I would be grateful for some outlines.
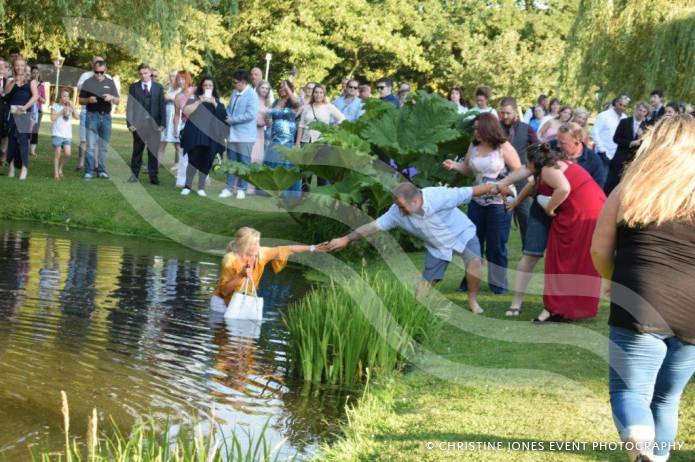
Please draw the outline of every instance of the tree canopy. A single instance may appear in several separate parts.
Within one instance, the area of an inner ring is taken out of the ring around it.
[[[517,96],[522,104],[528,104],[541,92],[577,103],[590,103],[599,87],[605,97],[623,91],[640,98],[653,87],[661,87],[676,98],[695,97],[694,65],[695,19],[690,0],[341,0],[170,0],[134,1],[58,0],[40,4],[34,0],[0,0],[0,53],[6,56],[8,47],[18,46],[28,58],[48,63],[58,49],[68,58],[65,65],[85,67],[94,53],[106,54],[112,70],[127,79],[134,76],[139,61],[149,61],[161,69],[184,68],[196,75],[212,73],[228,86],[228,74],[236,67],[263,66],[265,53],[272,53],[271,81],[287,77],[294,68],[300,85],[310,80],[325,82],[334,93],[342,77],[350,74],[370,83],[383,76],[408,81],[418,87],[443,92],[453,86],[461,86],[469,100],[478,83],[492,87],[495,98],[510,94]]]

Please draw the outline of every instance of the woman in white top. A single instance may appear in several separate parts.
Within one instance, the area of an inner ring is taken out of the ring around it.
[[[474,96],[475,96],[475,104],[471,110],[481,113],[489,113],[493,114],[497,118],[498,116],[496,110],[488,105],[492,95],[490,88],[484,85],[481,85],[476,88]]]
[[[495,182],[506,170],[513,171],[521,168],[521,162],[515,149],[507,140],[496,117],[490,113],[477,114],[474,124],[474,139],[463,162],[447,160],[442,165],[449,170],[455,170],[464,175],[475,175],[475,184]],[[481,249],[489,263],[488,276],[490,290],[497,294],[507,292],[507,243],[510,231],[512,214],[506,210],[505,201],[501,194],[475,197],[468,207],[468,216],[476,226],[476,233],[481,245]],[[461,283],[460,290],[467,290],[466,278]]]
[[[315,121],[327,124],[331,124],[332,117],[336,124],[340,124],[345,118],[343,114],[332,104],[327,101],[325,85],[316,85],[313,91],[309,103],[305,105],[302,111],[297,135],[296,144],[298,146],[308,143],[314,142],[320,138],[321,133],[316,130],[309,129],[309,124]]]
[[[69,90],[62,90],[60,103],[54,104],[51,109],[52,133],[52,145],[54,149],[54,180],[63,180],[63,168],[65,161],[71,154],[72,130],[72,119],[79,120],[79,115],[71,101],[71,96]]]
[[[455,104],[458,113],[461,114],[467,112],[469,110],[464,101],[462,101],[463,91],[458,87],[454,87],[450,89],[448,97],[449,101]]]
[[[174,118],[176,114],[176,98],[181,89],[179,85],[178,71],[172,70],[169,74],[169,85],[164,95],[166,122],[165,130],[161,133],[161,140],[159,146],[158,159],[160,163],[163,161],[167,144],[170,143],[174,145],[175,155],[175,160],[174,164],[171,168],[172,171],[176,171],[178,167],[179,157],[179,134],[175,129]]]

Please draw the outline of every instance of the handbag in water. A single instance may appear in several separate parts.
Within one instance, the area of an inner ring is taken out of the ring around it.
[[[263,298],[257,296],[255,284],[251,278],[246,278],[245,283],[238,292],[234,293],[225,313],[224,317],[230,319],[262,320],[263,314]],[[251,292],[248,291],[250,287]]]

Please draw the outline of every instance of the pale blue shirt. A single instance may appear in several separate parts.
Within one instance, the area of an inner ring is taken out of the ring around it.
[[[422,209],[423,215],[414,214],[406,215],[402,213],[397,205],[392,205],[387,212],[376,219],[376,224],[379,229],[385,231],[398,227],[423,240],[429,253],[436,258],[447,261],[451,261],[454,253],[463,253],[469,240],[476,236],[476,227],[470,220],[458,207],[463,204],[469,203],[472,198],[472,187],[455,188],[443,187],[427,187],[422,190],[423,200]]]
[[[362,114],[362,100],[356,96],[349,100],[346,98],[341,96],[333,103],[336,108],[338,108],[348,121],[352,121],[357,120]]]

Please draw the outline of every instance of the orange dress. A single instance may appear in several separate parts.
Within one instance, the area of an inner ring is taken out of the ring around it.
[[[252,277],[254,285],[257,288],[262,277],[266,265],[270,262],[275,273],[279,272],[286,266],[289,256],[293,253],[288,246],[281,246],[277,247],[260,247],[258,258],[256,262]],[[223,289],[227,284],[231,280],[237,275],[243,272],[242,265],[243,261],[235,252],[228,252],[223,258],[221,266],[221,273],[215,295],[222,297],[227,305],[230,302],[232,295],[238,291],[246,282],[246,277],[241,277],[233,290],[226,298],[223,294]]]

